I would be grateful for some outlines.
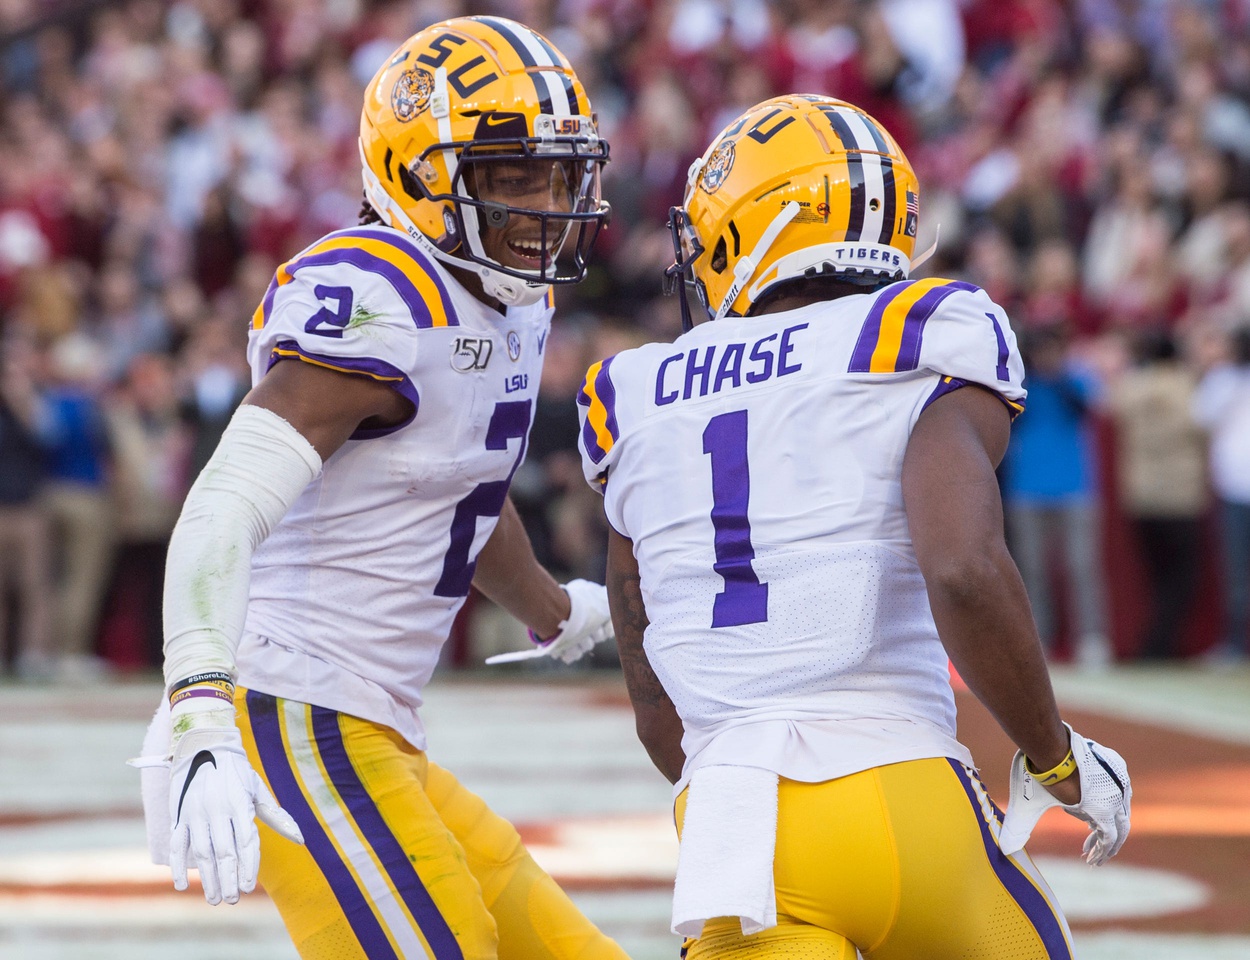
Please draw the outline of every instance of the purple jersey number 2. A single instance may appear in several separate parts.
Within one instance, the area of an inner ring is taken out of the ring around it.
[[[489,450],[507,450],[509,440],[520,440],[517,456],[506,478],[479,484],[457,504],[450,529],[450,541],[441,576],[433,592],[438,597],[462,597],[468,594],[475,573],[476,558],[471,559],[470,554],[477,530],[477,520],[481,517],[498,518],[504,505],[512,478],[524,457],[532,412],[532,400],[497,402],[487,429],[485,447]]]
[[[747,411],[741,410],[712,417],[703,433],[703,452],[711,458],[713,505],[711,516],[714,529],[715,571],[726,584],[714,600],[712,628],[738,626],[767,621],[768,584],[760,582],[752,566],[755,557],[748,516],[750,481],[747,457]]]

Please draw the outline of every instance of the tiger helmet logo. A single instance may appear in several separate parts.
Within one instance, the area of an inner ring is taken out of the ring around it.
[[[734,142],[727,140],[716,148],[703,168],[700,183],[701,188],[709,195],[715,193],[723,183],[732,169],[735,157]]]
[[[407,121],[412,119],[425,109],[431,99],[434,87],[433,75],[428,71],[419,67],[412,67],[402,72],[396,81],[391,94],[391,103],[394,114],[400,121]]]

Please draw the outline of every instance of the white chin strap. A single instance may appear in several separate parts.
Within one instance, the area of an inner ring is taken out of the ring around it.
[[[783,228],[798,214],[800,207],[797,202],[790,201],[782,209],[764,232],[751,252],[739,259],[734,268],[734,280],[721,303],[713,319],[720,320],[727,314],[744,286],[750,279]]]
[[[445,263],[468,271],[479,277],[485,293],[506,306],[526,306],[542,300],[549,292],[549,284],[536,283],[507,275],[484,265],[450,255],[439,248],[417,227],[392,197],[376,175],[365,163],[362,149],[362,174],[365,196],[371,207],[393,227],[402,230],[427,254]]]

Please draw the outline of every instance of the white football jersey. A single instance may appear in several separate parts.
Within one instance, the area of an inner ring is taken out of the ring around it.
[[[648,658],[684,721],[687,778],[695,766],[718,761],[764,766],[795,780],[824,780],[883,763],[945,755],[972,762],[955,738],[955,714],[947,664],[912,547],[901,489],[901,467],[911,430],[929,402],[967,383],[989,388],[1017,413],[1025,396],[1015,339],[1004,313],[981,289],[966,283],[928,278],[781,313],[703,323],[671,344],[648,344],[592,366],[581,396],[583,465],[587,481],[603,492],[610,525],[633,542],[649,622],[644,641]]]
[[[470,295],[448,272],[395,229],[371,225],[333,232],[280,267],[254,317],[248,345],[254,384],[277,362],[306,362],[386,382],[414,404],[411,420],[382,430],[360,429],[337,451],[254,555],[245,632],[237,657],[240,684],[268,693],[331,708],[393,727],[419,748],[426,746],[417,708],[451,625],[469,590],[476,557],[495,527],[511,478],[525,455],[551,314],[551,299],[500,314]]]

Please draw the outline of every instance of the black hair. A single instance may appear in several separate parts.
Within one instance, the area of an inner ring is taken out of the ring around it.
[[[364,199],[358,215],[358,225],[364,226],[373,224],[384,223],[383,219],[366,198]]]
[[[866,281],[851,281],[840,275],[827,276],[804,276],[779,283],[766,290],[751,306],[747,312],[748,316],[757,315],[773,302],[783,298],[798,297],[816,300],[830,300],[857,294],[871,293],[897,280],[875,277]]]

